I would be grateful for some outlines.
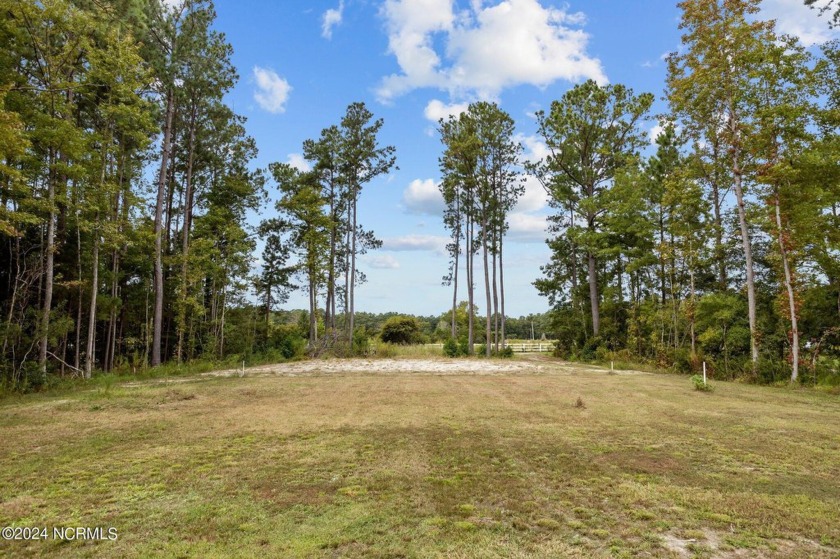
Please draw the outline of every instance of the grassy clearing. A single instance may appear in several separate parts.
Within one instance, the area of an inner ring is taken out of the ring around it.
[[[840,399],[827,394],[718,382],[713,393],[695,392],[686,377],[624,373],[613,375],[588,367],[554,367],[543,357],[530,373],[486,375],[376,374],[190,379],[137,386],[114,385],[71,394],[29,396],[0,401],[0,526],[115,526],[120,536],[116,542],[0,542],[0,556],[113,557],[680,557],[828,558],[840,556]]]

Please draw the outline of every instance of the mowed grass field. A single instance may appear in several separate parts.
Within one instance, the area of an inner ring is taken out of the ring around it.
[[[625,557],[840,558],[840,397],[812,391],[717,383],[714,393],[695,392],[686,376],[608,373],[602,369],[554,365],[543,357],[529,370],[500,374],[360,373],[232,378],[195,377],[184,382],[129,384],[78,392],[5,399],[0,406],[0,525],[116,527],[117,541],[0,541],[0,557],[459,557]]]

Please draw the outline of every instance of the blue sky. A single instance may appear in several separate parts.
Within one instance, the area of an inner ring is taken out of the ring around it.
[[[639,92],[651,92],[658,98],[653,113],[666,110],[662,98],[665,74],[664,56],[679,47],[679,12],[675,2],[656,0],[619,1],[483,0],[216,0],[217,26],[232,44],[240,81],[227,98],[236,112],[248,117],[247,129],[259,145],[258,167],[277,160],[302,165],[301,143],[340,119],[349,103],[362,100],[376,116],[385,119],[380,141],[396,147],[399,170],[366,186],[359,204],[360,222],[384,241],[383,249],[363,257],[360,266],[369,281],[357,289],[356,309],[371,312],[393,311],[427,315],[443,313],[451,303],[451,289],[440,285],[448,264],[443,249],[447,236],[441,220],[442,203],[436,189],[440,148],[434,121],[476,100],[494,100],[514,118],[527,157],[538,158],[544,148],[536,136],[534,110],[545,109],[576,83],[591,77],[601,82],[622,83]],[[514,212],[506,248],[507,312],[513,316],[547,311],[548,304],[531,285],[550,256],[545,240],[546,198],[537,183],[529,179],[524,198]],[[799,36],[807,46],[832,38],[827,23],[797,0],[765,0],[762,17],[778,19],[779,30]],[[293,296],[287,307],[304,308],[307,300],[302,294]],[[251,220],[274,216],[273,204]],[[655,134],[655,119],[644,125]]]

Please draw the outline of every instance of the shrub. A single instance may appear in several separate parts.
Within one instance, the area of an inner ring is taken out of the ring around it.
[[[303,357],[305,354],[307,342],[296,325],[280,325],[272,328],[270,340],[270,346],[277,349],[285,360]]]
[[[414,317],[402,316],[395,316],[388,319],[383,325],[380,337],[383,342],[403,345],[419,343],[422,337],[420,326]]]
[[[353,355],[367,355],[370,350],[370,339],[366,328],[363,326],[356,329],[353,335],[352,346],[352,351]]]
[[[761,357],[758,362],[755,369],[756,377],[754,380],[760,383],[769,384],[775,383],[780,381],[784,382],[790,380],[792,370],[790,366],[787,362],[777,359],[772,359]],[[748,378],[752,376],[752,361],[747,361],[744,366],[745,370],[745,376]]]
[[[598,348],[603,347],[603,339],[599,336],[594,336],[587,339],[581,350],[580,355],[581,359],[586,360],[594,360],[597,356]]]
[[[456,357],[462,354],[457,341],[453,338],[448,338],[443,345],[443,354],[448,357]]]
[[[678,373],[688,373],[694,370],[690,352],[687,348],[681,348],[676,350],[672,350],[671,361],[674,371]]]
[[[514,354],[513,348],[509,346],[506,346],[498,352],[498,355],[503,358],[513,358]]]
[[[693,375],[690,379],[694,386],[695,390],[708,392],[713,390],[712,385],[704,381],[703,377],[700,375]]]

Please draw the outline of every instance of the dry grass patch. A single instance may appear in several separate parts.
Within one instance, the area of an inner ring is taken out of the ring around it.
[[[508,557],[840,557],[840,401],[832,395],[718,383],[713,394],[696,394],[684,377],[637,374],[607,375],[605,369],[578,369],[543,359],[514,361],[511,371],[481,370],[488,361],[468,361],[472,369],[430,370],[423,360],[416,372],[384,359],[389,367],[366,372],[353,365],[348,370],[286,369],[275,375],[203,378],[194,382],[133,384],[55,398],[38,396],[0,403],[0,526],[115,526],[120,533],[117,542],[0,542],[0,555],[15,557]]]

